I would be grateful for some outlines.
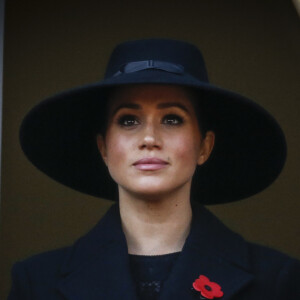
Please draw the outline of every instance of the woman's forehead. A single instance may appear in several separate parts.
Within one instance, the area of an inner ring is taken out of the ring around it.
[[[134,108],[134,106],[139,107],[137,106],[153,105],[158,107],[156,108],[162,108],[171,106],[173,103],[176,107],[177,104],[185,106],[189,109],[193,109],[191,101],[190,91],[186,88],[180,86],[172,85],[146,84],[141,85],[130,85],[125,87],[119,87],[114,90],[109,98],[109,105],[111,109],[113,109],[118,106],[126,104]]]

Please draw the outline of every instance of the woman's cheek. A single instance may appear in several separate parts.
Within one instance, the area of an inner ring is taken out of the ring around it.
[[[178,137],[175,146],[174,144],[174,149],[176,149],[176,156],[186,161],[189,160],[195,160],[197,156],[196,152],[198,151],[197,139],[194,139],[196,138],[184,135],[179,137]]]

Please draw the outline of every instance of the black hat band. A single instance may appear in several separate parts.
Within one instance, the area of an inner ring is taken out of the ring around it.
[[[155,69],[165,71],[170,73],[179,74],[183,74],[184,72],[184,67],[181,65],[163,61],[151,60],[143,60],[145,61],[140,61],[130,62],[122,66],[119,71],[115,73],[112,77],[115,77],[125,73],[131,73],[149,69]]]

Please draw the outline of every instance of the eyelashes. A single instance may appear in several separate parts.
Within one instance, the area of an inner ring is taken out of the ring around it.
[[[124,116],[120,116],[117,120],[117,124],[123,127],[131,127],[137,125],[141,124],[140,123],[137,117],[133,115],[122,115]]]
[[[129,128],[137,126],[141,124],[141,121],[137,116],[129,114],[125,114],[127,115],[121,115],[121,116],[117,118],[117,124],[123,127]],[[178,115],[174,114],[167,114],[162,118],[161,123],[162,124],[169,126],[178,126],[184,123],[184,118]]]
[[[164,121],[161,123],[168,125],[181,125],[183,122],[184,121],[183,118],[175,114],[169,114],[165,116],[162,121]]]

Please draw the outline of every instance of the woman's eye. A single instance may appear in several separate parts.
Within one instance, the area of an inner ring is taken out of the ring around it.
[[[172,125],[179,125],[183,123],[183,118],[177,115],[170,114],[166,116],[163,119],[163,124]]]
[[[138,125],[139,123],[138,119],[135,116],[131,115],[127,115],[125,116],[121,116],[118,120],[118,124],[122,126],[127,127]]]

